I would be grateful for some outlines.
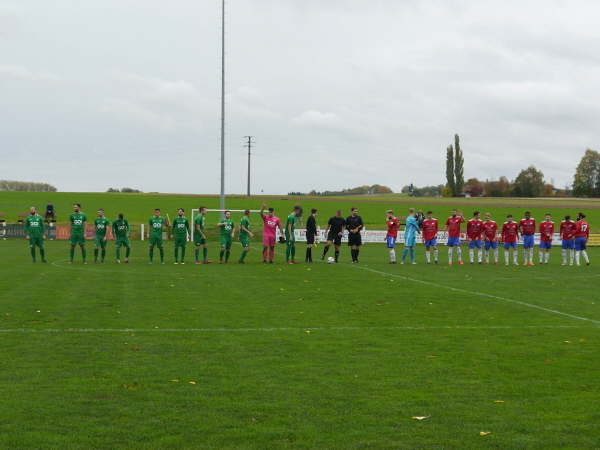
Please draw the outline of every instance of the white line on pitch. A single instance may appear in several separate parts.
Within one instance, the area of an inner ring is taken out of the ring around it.
[[[59,334],[78,333],[148,333],[178,333],[197,332],[201,333],[240,332],[244,333],[251,332],[266,332],[295,331],[299,332],[314,331],[367,331],[371,330],[378,331],[390,330],[405,331],[448,330],[469,330],[536,329],[571,329],[596,328],[592,327],[565,325],[541,325],[505,326],[501,325],[495,326],[467,326],[457,325],[455,326],[343,326],[321,327],[268,327],[246,328],[165,328],[66,328],[62,329],[54,328],[24,328],[0,329],[0,333],[55,333]]]
[[[600,326],[600,321],[585,317],[571,314],[533,304],[522,301],[480,292],[457,288],[437,283],[413,278],[397,274],[377,270],[362,266],[355,265],[351,267],[387,276],[398,278],[417,283],[471,295],[498,300],[540,310],[545,312],[563,316],[578,320],[590,322],[596,325]]]

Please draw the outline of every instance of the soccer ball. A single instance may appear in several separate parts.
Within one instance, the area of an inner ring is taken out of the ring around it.
[[[329,258],[328,256],[327,263],[330,264],[331,264],[335,262],[335,258],[330,256]]]

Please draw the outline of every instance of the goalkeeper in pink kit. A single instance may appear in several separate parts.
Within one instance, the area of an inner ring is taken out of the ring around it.
[[[278,227],[282,235],[283,233],[283,228],[280,219],[274,215],[274,208],[268,208],[268,212],[265,216],[264,211],[267,205],[263,204],[261,207],[260,214],[263,221],[263,264],[267,264],[267,251],[269,256],[269,264],[273,264],[274,253],[276,242],[276,233]]]

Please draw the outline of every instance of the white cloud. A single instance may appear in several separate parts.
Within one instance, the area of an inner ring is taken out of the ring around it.
[[[57,75],[47,71],[35,71],[20,65],[0,65],[0,79],[16,80],[21,81],[46,82],[52,82],[59,81],[61,78]]]
[[[315,110],[308,110],[295,117],[291,120],[292,124],[305,127],[311,127],[333,129],[338,129],[343,127],[343,121],[336,113],[330,112],[322,112]]]

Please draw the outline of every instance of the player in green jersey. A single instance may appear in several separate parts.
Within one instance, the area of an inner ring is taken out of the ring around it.
[[[174,264],[179,264],[177,263],[185,264],[185,255],[187,240],[187,238],[190,232],[189,220],[184,215],[185,212],[183,208],[178,208],[178,216],[174,219],[172,227],[172,237],[174,238],[175,250],[175,260]],[[179,261],[179,249],[181,249],[181,258]]]
[[[148,223],[149,225],[149,264],[153,263],[154,246],[159,247],[161,264],[164,264],[163,230],[170,225],[169,224],[168,220],[162,217],[160,208],[156,208],[154,211],[154,215],[150,218]]]
[[[233,221],[231,219],[231,211],[225,211],[224,216],[217,225],[220,229],[220,243],[221,247],[220,254],[220,263],[227,263],[230,256],[230,252],[233,239],[234,238],[235,228]]]
[[[200,264],[199,255],[199,250],[202,245],[203,249],[203,259],[202,263],[207,264],[212,262],[207,259],[207,249],[208,251],[207,238],[205,233],[206,215],[207,209],[204,205],[199,208],[199,214],[194,220],[194,231],[195,257],[195,264]]]
[[[124,217],[123,213],[119,213],[117,221],[113,221],[112,227],[113,235],[116,241],[116,263],[119,264],[121,263],[120,258],[121,247],[125,247],[126,250],[124,262],[129,264],[129,259],[131,247],[129,236],[130,227],[128,221]]]
[[[104,263],[106,253],[107,235],[107,231],[110,223],[108,219],[106,219],[104,209],[98,209],[98,217],[94,220],[95,234],[94,263],[98,262],[99,251],[101,248],[101,262]]]
[[[301,207],[299,205],[295,205],[293,210],[287,217],[285,228],[286,250],[286,264],[295,264],[295,227],[296,221],[299,216],[301,211]]]
[[[86,260],[85,237],[85,223],[87,219],[86,215],[81,212],[81,205],[77,203],[73,205],[74,211],[70,216],[69,219],[71,225],[70,232],[70,264],[73,263],[75,248],[78,244],[81,249],[83,264],[87,264]]]
[[[30,251],[33,263],[36,263],[36,256],[35,249],[37,246],[43,263],[46,263],[44,244],[44,235],[45,229],[43,216],[38,215],[35,207],[30,207],[30,215],[25,219],[25,223],[24,225],[26,237],[29,241]]]
[[[250,210],[246,209],[242,218],[240,222],[239,237],[240,242],[242,246],[242,252],[239,261],[240,265],[245,263],[245,258],[247,254],[250,249],[250,240],[254,235],[250,230],[251,226],[250,221]]]

